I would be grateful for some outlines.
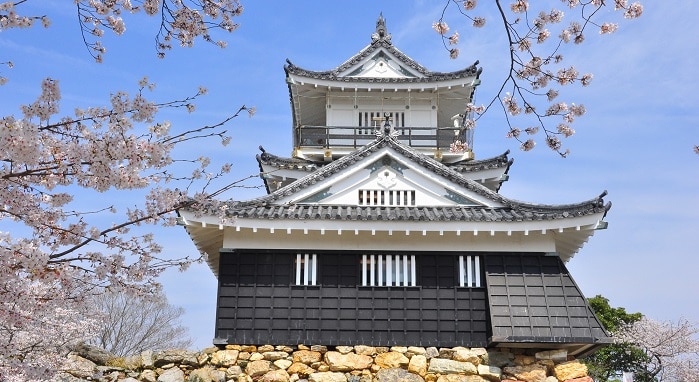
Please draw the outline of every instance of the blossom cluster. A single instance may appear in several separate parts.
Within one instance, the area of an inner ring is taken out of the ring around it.
[[[613,334],[616,342],[623,343],[630,343],[638,347],[645,352],[649,359],[648,372],[661,381],[690,381],[696,379],[696,367],[699,363],[699,340],[697,336],[699,332],[699,326],[685,319],[680,319],[676,322],[667,321],[663,322],[654,320],[644,316],[639,320],[623,327]]]
[[[211,33],[215,29],[231,32],[237,29],[238,25],[234,20],[244,11],[238,0],[144,0],[132,3],[132,0],[75,0],[75,4],[83,38],[91,53],[98,62],[102,61],[106,50],[101,41],[105,31],[110,30],[118,36],[126,32],[126,23],[122,16],[124,13],[133,14],[142,12],[150,16],[159,15],[161,20],[160,27],[156,39],[156,47],[158,55],[163,57],[166,51],[172,48],[172,41],[177,41],[182,46],[188,47],[193,45],[196,39],[200,38],[205,41],[223,47],[227,46],[225,41],[215,41]],[[17,9],[22,2],[0,2],[0,30],[12,28],[29,28],[39,19],[45,28],[50,25],[50,19],[45,16],[33,16],[21,15]]]
[[[179,159],[175,156],[177,146],[194,139],[219,139],[225,144],[231,140],[221,128],[240,113],[250,109],[243,107],[235,114],[216,124],[185,131],[175,131],[170,121],[157,121],[158,112],[164,108],[185,108],[207,91],[201,87],[194,96],[158,104],[146,98],[146,92],[155,86],[143,78],[136,93],[114,92],[105,105],[78,109],[71,115],[59,116],[61,97],[59,81],[45,78],[36,101],[21,106],[22,116],[0,116],[0,220],[3,224],[0,233],[0,376],[14,375],[19,380],[46,379],[57,367],[70,344],[94,333],[94,324],[84,297],[107,288],[135,293],[147,293],[157,287],[157,276],[169,267],[185,268],[198,258],[170,258],[161,255],[162,248],[153,235],[138,226],[148,224],[171,226],[176,224],[176,209],[190,202],[190,194],[207,197],[206,187],[230,171],[230,163],[212,172],[209,158]],[[97,204],[75,203],[74,196],[110,192],[114,190],[133,190],[143,196],[143,201],[129,200],[129,207],[114,206],[107,197],[96,198]]]
[[[538,125],[538,129],[526,128],[528,132],[543,131],[548,147],[564,156],[569,152],[562,150],[561,138],[570,137],[575,133],[570,125],[576,117],[582,116],[586,109],[581,105],[567,113],[549,112],[556,105],[560,87],[574,85],[589,86],[594,76],[589,73],[582,73],[573,65],[565,65],[563,52],[584,42],[586,30],[597,27],[600,34],[610,34],[618,30],[618,25],[610,20],[599,20],[606,17],[612,18],[614,13],[600,11],[608,4],[602,0],[561,0],[562,7],[552,9],[545,5],[527,0],[511,0],[507,2],[490,3],[499,11],[494,13],[499,15],[510,46],[510,71],[504,78],[502,87],[489,104],[500,103],[507,116],[510,129],[506,136],[519,140],[524,151],[536,147],[532,137],[524,141],[520,140],[519,128],[512,126],[511,117],[527,118]],[[447,9],[456,2],[446,0],[441,19],[432,23],[434,30],[440,35],[451,58],[458,58],[458,36],[447,37],[449,28],[445,19]],[[623,18],[632,19],[642,15],[643,7],[639,2],[630,3],[626,0],[614,0],[614,10],[623,13]],[[474,26],[479,27],[485,24],[485,19],[471,14],[479,9],[477,0],[465,0],[457,13],[473,21]],[[549,127],[549,118],[561,116],[564,121],[552,123],[554,127]]]

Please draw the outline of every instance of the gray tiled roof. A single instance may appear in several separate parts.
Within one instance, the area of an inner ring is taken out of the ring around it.
[[[392,44],[389,34],[375,39],[366,47],[336,68],[332,70],[324,71],[316,71],[304,69],[293,64],[287,58],[287,64],[285,67],[286,75],[293,74],[310,78],[340,81],[388,83],[403,82],[430,82],[450,80],[480,75],[482,68],[477,68],[478,60],[472,65],[462,70],[451,72],[434,72],[430,71],[403,53]],[[393,78],[373,78],[349,77],[339,77],[338,75],[343,72],[358,64],[367,57],[381,49],[382,48],[394,55],[402,64],[423,75],[425,77]]]
[[[288,169],[301,170],[309,173],[315,171],[329,163],[330,162],[314,161],[297,158],[282,157],[266,152],[262,146],[260,146],[261,153],[256,156],[257,161],[262,172],[262,165],[267,165],[281,169]],[[481,160],[467,160],[451,163],[444,163],[445,166],[457,172],[462,173],[481,171],[488,169],[501,168],[505,167],[509,169],[513,162],[513,159],[508,159],[509,151],[497,156]]]
[[[282,157],[266,152],[262,146],[260,146],[261,154],[256,155],[256,160],[260,166],[260,170],[263,172],[262,165],[267,165],[281,169],[287,169],[302,170],[308,172],[312,172],[327,164],[328,162],[313,161],[305,159],[296,158]]]
[[[509,199],[465,177],[458,172],[400,142],[389,135],[384,135],[367,145],[268,195],[245,201],[228,201],[227,215],[234,217],[277,219],[327,219],[350,220],[402,220],[457,221],[526,221],[559,219],[607,212],[611,204],[605,205],[603,199],[606,192],[595,198],[581,203],[558,205],[548,205],[525,203]],[[419,165],[477,194],[490,199],[505,207],[490,208],[467,206],[441,207],[388,207],[320,205],[296,203],[289,205],[279,205],[278,200],[292,195],[352,166],[358,161],[385,147],[389,147],[405,156]]]
[[[600,198],[574,205],[553,206],[531,205],[520,204],[512,207],[500,208],[490,208],[463,206],[435,207],[397,207],[375,206],[331,205],[271,205],[257,201],[241,202],[234,202],[229,204],[228,214],[233,217],[255,219],[297,219],[304,220],[308,219],[366,221],[448,221],[477,222],[508,222],[550,220],[589,215],[607,211]]]

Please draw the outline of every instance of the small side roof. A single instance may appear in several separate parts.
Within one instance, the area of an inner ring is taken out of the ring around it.
[[[261,154],[256,156],[261,176],[264,182],[268,194],[327,165],[329,162],[279,156],[269,153],[260,145]],[[480,160],[466,160],[444,164],[449,168],[497,192],[502,184],[507,178],[508,171],[515,160],[508,158],[509,150],[500,155]]]

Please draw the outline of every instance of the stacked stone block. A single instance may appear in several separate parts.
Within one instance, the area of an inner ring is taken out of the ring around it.
[[[514,349],[407,347],[339,346],[332,348],[321,346],[262,346],[228,345],[224,349],[212,348],[199,352],[183,350],[173,350],[158,352],[147,351],[132,357],[96,357],[85,351],[77,351],[70,355],[65,371],[57,380],[67,382],[89,381],[130,382],[502,382],[592,382],[585,365],[569,356],[565,350],[542,351]]]

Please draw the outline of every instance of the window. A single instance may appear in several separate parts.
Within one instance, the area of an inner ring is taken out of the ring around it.
[[[363,206],[416,206],[415,190],[390,190],[368,189],[360,189],[358,192],[358,205]]]
[[[316,285],[317,279],[317,254],[307,254],[296,254],[296,262],[295,260],[296,270],[295,285],[303,286]]]
[[[415,255],[385,255],[379,254],[377,255],[362,255],[361,264],[361,286],[416,286],[416,264]]]
[[[481,287],[480,257],[478,256],[466,255],[468,256],[460,255],[459,258],[459,286],[474,288]]]

